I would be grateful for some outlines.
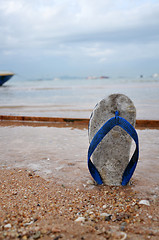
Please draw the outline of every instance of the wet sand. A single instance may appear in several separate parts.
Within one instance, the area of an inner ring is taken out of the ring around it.
[[[137,130],[139,135],[140,145],[140,155],[139,162],[130,186],[122,187],[94,186],[92,180],[87,169],[87,154],[88,144],[87,127],[68,124],[35,124],[23,123],[25,124],[1,122],[0,127],[0,137],[1,141],[0,156],[1,167],[0,172],[0,183],[1,187],[0,198],[0,213],[1,217],[0,226],[0,239],[110,239],[159,239],[159,173],[158,149],[159,141],[159,130]],[[149,206],[140,203],[140,200],[148,200]]]

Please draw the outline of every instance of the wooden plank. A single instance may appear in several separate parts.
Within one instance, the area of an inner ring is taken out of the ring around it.
[[[62,118],[46,117],[41,117],[25,116],[21,116],[5,115],[0,115],[0,120],[3,121],[25,121],[29,122],[27,121],[36,122],[52,122],[56,123],[54,122],[61,123],[72,123],[87,124],[89,123],[89,119],[79,118]]]
[[[84,124],[88,126],[89,122],[89,119],[83,118],[62,118],[46,117],[26,116],[22,116],[4,115],[0,115],[0,121],[10,121],[27,122],[43,122],[48,123],[63,123],[80,124]],[[148,128],[159,129],[159,120],[136,120],[136,128]]]
[[[136,120],[136,128],[149,128],[158,129],[159,127],[159,120]]]

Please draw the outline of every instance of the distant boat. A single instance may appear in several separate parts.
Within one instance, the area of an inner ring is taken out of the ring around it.
[[[106,76],[101,76],[100,79],[108,79],[110,77]]]
[[[1,86],[11,78],[14,74],[15,73],[7,72],[0,72],[0,86]]]
[[[94,76],[88,76],[87,79],[108,79],[110,77],[106,76],[102,76],[98,77]]]
[[[155,73],[151,76],[154,78],[158,78],[159,77],[159,73]]]
[[[87,78],[88,80],[93,79],[98,79],[98,77],[94,76],[88,76]]]

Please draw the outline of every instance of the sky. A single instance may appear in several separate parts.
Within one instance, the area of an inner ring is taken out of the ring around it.
[[[0,0],[0,71],[13,71],[19,76],[43,78],[44,77],[77,76],[81,77],[106,75],[111,77],[126,76],[130,76],[135,77],[141,75],[150,76],[154,73],[159,73],[159,0],[72,0]]]

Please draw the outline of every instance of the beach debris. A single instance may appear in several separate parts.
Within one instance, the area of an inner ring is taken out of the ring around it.
[[[140,199],[139,204],[144,205],[150,206],[150,202],[147,200],[141,200]]]
[[[25,223],[24,222],[24,226],[28,226],[34,223],[33,219],[32,221]]]
[[[130,151],[132,139],[121,127],[115,126],[107,134],[97,146],[91,157],[94,165],[98,170],[104,184],[106,185],[117,186],[121,185],[122,179],[123,174],[129,162]],[[116,112],[118,111],[120,117],[125,119],[133,126],[135,126],[136,116],[136,110],[134,105],[132,101],[126,96],[122,94],[113,94],[100,101],[95,107],[91,115],[89,123],[89,129],[88,133],[89,137],[90,144],[95,135],[108,120],[114,117]]]

